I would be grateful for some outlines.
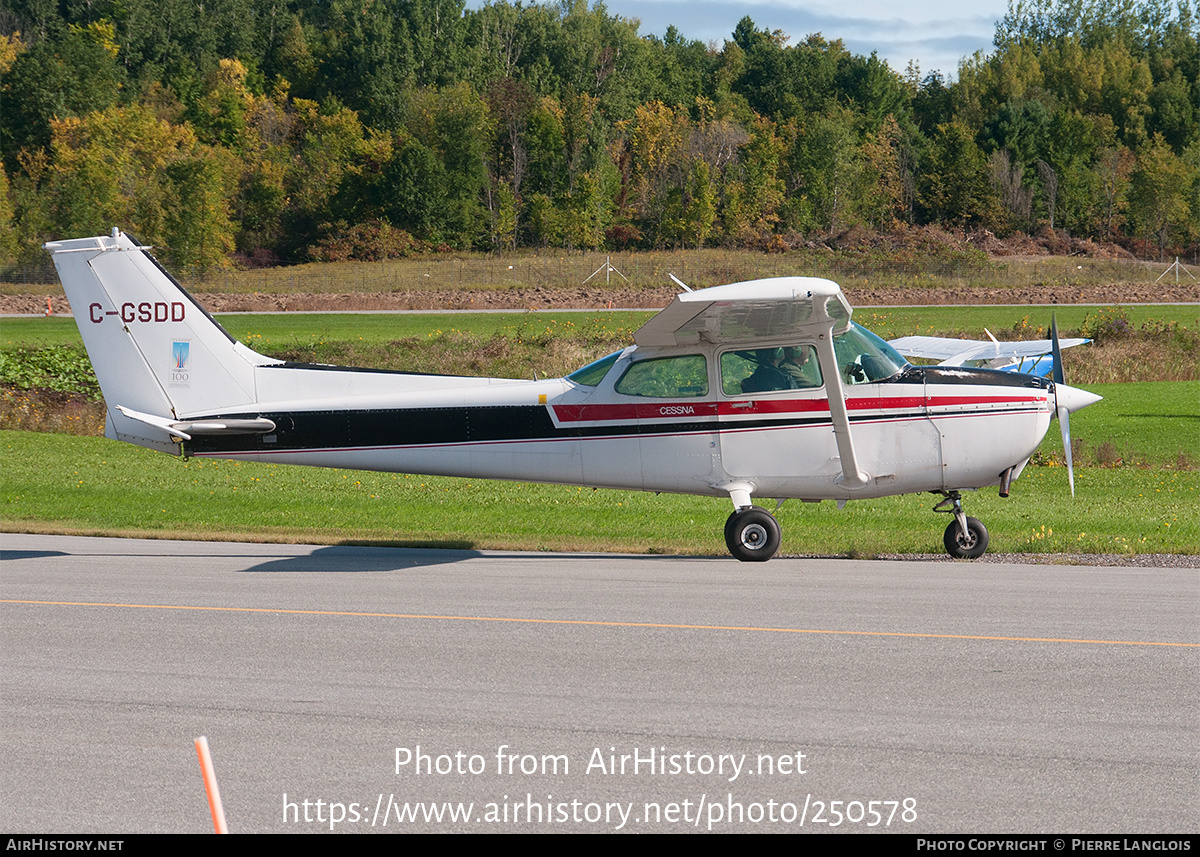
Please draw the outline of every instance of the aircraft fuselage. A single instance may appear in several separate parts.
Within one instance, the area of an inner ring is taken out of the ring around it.
[[[847,387],[846,401],[861,467],[870,478],[866,486],[846,488],[824,387],[725,396],[716,378],[709,378],[709,395],[655,398],[618,393],[613,387],[633,361],[654,358],[633,347],[620,356],[598,386],[584,386],[567,379],[527,381],[410,375],[386,372],[354,372],[355,386],[375,389],[356,397],[273,404],[268,394],[276,377],[282,387],[326,385],[344,390],[346,369],[282,364],[256,368],[261,400],[253,410],[186,415],[193,419],[266,417],[277,429],[267,435],[197,436],[183,443],[183,454],[316,466],[611,487],[723,496],[729,483],[748,482],[760,496],[814,500],[864,498],[995,485],[1008,467],[1021,467],[1041,442],[1053,411],[1053,385],[1043,379],[987,370],[911,367],[896,379]],[[699,352],[710,369],[720,364],[714,355]],[[402,389],[415,382],[425,389]]]

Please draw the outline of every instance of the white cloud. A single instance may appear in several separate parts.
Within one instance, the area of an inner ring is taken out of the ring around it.
[[[795,43],[811,33],[820,32],[826,39],[841,39],[852,53],[867,55],[874,51],[894,69],[903,72],[909,60],[915,60],[924,74],[935,69],[954,77],[960,60],[980,50],[990,51],[996,23],[1008,8],[1004,0],[939,0],[901,5],[880,0],[819,0],[767,2],[734,0],[607,0],[608,13],[641,20],[641,33],[660,35],[673,23],[684,38],[720,43],[729,38],[738,21],[748,14],[760,29],[785,31]]]

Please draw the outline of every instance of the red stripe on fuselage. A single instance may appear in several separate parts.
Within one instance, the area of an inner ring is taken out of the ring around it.
[[[1018,404],[1035,405],[1048,400],[1043,397],[1025,395],[1021,396],[990,396],[984,397],[954,396],[932,397],[928,400],[929,407],[941,407],[961,405],[998,404]]]
[[[827,398],[800,399],[782,398],[762,398],[718,402],[674,401],[650,403],[587,404],[579,405],[551,405],[558,423],[591,422],[631,422],[635,420],[765,414],[829,413]],[[1012,404],[1035,405],[1042,403],[1045,399],[1030,395],[1008,396],[960,396],[934,396],[927,401],[923,396],[846,398],[847,410],[910,410],[914,408]]]
[[[553,412],[559,422],[591,422],[606,421],[629,422],[641,419],[704,417],[716,416],[718,412],[717,402],[693,401],[674,401],[647,403],[633,403],[582,405],[552,405]]]

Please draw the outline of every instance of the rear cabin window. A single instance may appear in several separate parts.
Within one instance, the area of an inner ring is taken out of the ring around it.
[[[707,366],[703,355],[688,355],[684,356],[644,360],[632,364],[617,383],[616,392],[627,395],[661,398],[698,397],[707,395],[708,389]]]
[[[581,385],[593,387],[599,385],[613,364],[623,352],[617,351],[587,365],[567,376],[569,380]]]

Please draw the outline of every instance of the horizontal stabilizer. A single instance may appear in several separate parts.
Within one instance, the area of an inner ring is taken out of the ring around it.
[[[235,435],[266,434],[275,431],[276,425],[273,421],[265,418],[256,418],[252,419],[230,419],[208,420],[191,422],[187,421],[177,422],[173,424],[177,429],[185,431],[193,435]]]
[[[181,439],[188,440],[195,436],[267,434],[276,430],[276,424],[267,418],[239,419],[212,419],[196,421],[178,421],[143,413],[118,405],[118,410],[128,418],[153,426]]]

